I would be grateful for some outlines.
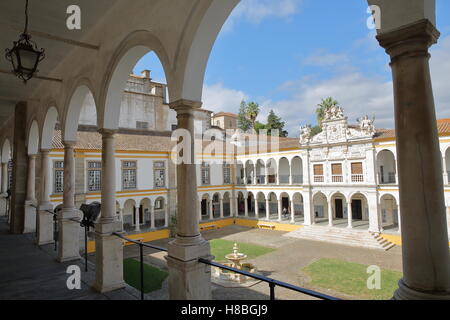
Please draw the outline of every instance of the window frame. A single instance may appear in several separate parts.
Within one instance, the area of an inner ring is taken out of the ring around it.
[[[138,188],[138,161],[136,160],[122,160],[121,163],[121,174],[122,190],[124,191],[133,190],[137,190]],[[124,172],[126,171],[134,171],[135,173],[135,178],[134,176],[135,183],[134,187],[125,188],[125,177]],[[133,163],[136,164],[132,167],[125,166],[125,163]]]
[[[102,185],[102,162],[100,161],[91,160],[87,160],[86,163],[87,172],[86,181],[87,192],[90,193],[97,192],[101,191]],[[97,172],[95,171],[99,171],[100,174],[99,179],[100,180],[98,189],[92,190],[90,188],[89,182],[90,176],[90,172]],[[92,163],[101,164],[99,165],[101,166],[97,167],[90,168],[90,164]]]
[[[166,161],[160,160],[155,160],[157,161],[153,161],[153,182],[154,188],[166,188],[167,186],[167,176]],[[159,171],[163,171],[164,173],[163,182],[162,186],[159,186],[157,183],[156,178],[160,176],[156,174]],[[157,163],[162,164],[162,167],[156,167],[156,164],[159,164]]]
[[[64,160],[54,160],[53,163],[53,194],[58,195],[63,194],[64,192],[64,171],[65,167],[64,164]],[[62,173],[61,177],[62,177],[61,187],[61,191],[58,191],[57,188],[57,177],[58,177],[57,173]],[[56,164],[58,163],[62,163],[62,167],[57,167]]]

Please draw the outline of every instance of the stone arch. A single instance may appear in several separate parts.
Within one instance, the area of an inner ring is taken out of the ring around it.
[[[278,169],[279,179],[280,184],[289,184],[290,180],[291,170],[290,162],[289,161],[286,157],[283,157],[279,159]]]
[[[245,196],[243,192],[239,191],[236,198],[237,204],[237,215],[240,216],[244,216],[245,214],[245,202],[244,202],[246,197]]]
[[[221,194],[217,192],[213,194],[212,198],[213,218],[220,218],[221,213],[220,210],[220,204]]]
[[[55,128],[59,120],[59,114],[57,108],[53,106],[50,106],[47,111],[46,114],[43,127],[42,129],[41,140],[41,149],[46,150],[51,150],[53,147],[53,140]]]
[[[347,199],[345,195],[341,192],[337,192],[333,193],[330,197],[330,201],[333,213],[333,219],[339,220],[343,220],[341,224],[348,224],[348,208]]]
[[[223,216],[226,217],[230,217],[231,215],[231,196],[230,192],[225,192],[223,195],[222,202],[223,200]]]
[[[83,77],[77,84],[70,95],[66,104],[64,122],[62,128],[62,132],[63,141],[70,141],[74,142],[77,141],[77,134],[80,117],[86,99],[90,94],[93,98],[97,117],[98,111],[96,100],[96,96],[92,88],[93,88],[89,80]]]
[[[132,33],[119,45],[110,62],[105,77],[99,101],[100,105],[98,117],[99,124],[99,128],[112,129],[118,129],[120,116],[121,98],[129,76],[137,62],[145,55],[153,50],[161,63],[165,72],[170,98],[173,78],[168,57],[160,40],[154,35],[148,31],[140,30]]]
[[[298,221],[304,220],[304,201],[303,196],[300,192],[296,192],[292,195],[292,199],[291,214],[295,215],[293,220],[297,222]]]
[[[328,220],[328,199],[326,195],[322,192],[321,191],[314,193],[314,194],[312,198],[313,200],[313,219],[314,223],[322,222]]]
[[[11,146],[10,142],[8,138],[6,138],[3,143],[2,147],[1,160],[2,163],[8,163],[11,158],[12,154]]]
[[[270,201],[269,202],[269,219],[272,220],[277,220],[278,218],[278,197],[276,193],[274,192],[270,192],[267,197],[266,200]]]
[[[273,184],[277,183],[277,175],[278,173],[277,166],[278,168],[276,160],[272,158],[271,158],[267,160],[266,165],[266,172],[269,180],[268,181],[269,184]]]
[[[133,199],[129,199],[124,202],[123,209],[123,219],[124,229],[127,230],[131,230],[135,228],[136,224],[136,218],[135,214],[136,210],[136,201]]]
[[[184,57],[177,62],[177,69],[184,73],[179,75],[181,82],[176,88],[175,99],[185,99],[193,101],[201,101],[202,96],[204,76],[209,57],[215,41],[223,25],[233,10],[240,0],[231,0],[227,1],[217,0],[213,0],[210,5],[203,14],[193,38],[186,39],[186,51]]]
[[[253,192],[248,192],[247,196],[247,200],[248,216],[253,217],[257,216],[256,215],[255,198],[255,196]]]
[[[152,209],[152,203],[150,199],[148,198],[143,198],[140,202],[140,206],[139,211],[140,209],[140,215],[141,215],[143,220],[142,220],[145,227],[150,227],[151,225],[151,219],[153,214]]]
[[[39,151],[39,128],[37,120],[33,120],[31,126],[29,130],[27,148],[28,155],[36,155]]]
[[[157,228],[161,228],[167,225],[168,221],[166,220],[168,219],[167,214],[167,202],[165,197],[161,196],[157,198],[156,198],[154,202],[153,211],[155,222],[155,227]]]
[[[262,159],[258,159],[256,162],[256,167],[255,171],[256,179],[256,184],[265,184],[266,182],[266,166],[263,160]]]
[[[387,149],[385,149],[377,153],[376,162],[377,168],[378,180],[379,184],[385,184],[396,183],[396,176],[397,172],[396,159],[395,153]]]
[[[398,231],[399,227],[399,204],[395,196],[388,193],[384,193],[380,198],[380,217],[381,227],[386,230]]]
[[[208,220],[210,216],[210,204],[209,206],[210,200],[211,202],[210,196],[208,193],[204,193],[201,197],[200,201],[201,211],[201,219],[204,220]]]
[[[255,165],[253,161],[251,160],[247,160],[245,163],[245,184],[253,184],[253,183],[255,179]]]
[[[295,184],[303,184],[303,161],[301,157],[300,156],[296,156],[292,158],[291,163],[291,167],[292,183]]]
[[[352,220],[358,224],[358,221],[361,225],[361,222],[370,220],[369,219],[368,204],[368,199],[367,195],[362,192],[357,191],[350,194],[349,199],[351,206],[352,216]]]

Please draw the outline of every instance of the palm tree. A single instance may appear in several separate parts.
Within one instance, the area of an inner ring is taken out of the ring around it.
[[[258,116],[260,111],[260,107],[257,103],[253,102],[249,102],[247,106],[247,118],[251,121],[253,129],[255,126],[256,120]]]
[[[316,111],[316,113],[319,125],[321,124],[325,117],[325,112],[329,109],[334,106],[338,106],[339,104],[339,102],[335,100],[331,97],[327,97],[329,98],[324,99],[323,98],[321,103],[317,105],[318,107]]]

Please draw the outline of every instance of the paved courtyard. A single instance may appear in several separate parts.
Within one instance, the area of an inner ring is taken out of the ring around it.
[[[67,290],[66,282],[69,275],[65,272],[70,263],[62,264],[56,262],[56,255],[53,245],[37,247],[34,243],[34,235],[10,235],[4,222],[0,217],[0,300],[17,299],[53,299],[76,300],[82,299],[93,300],[129,300],[139,298],[139,293],[131,287],[108,294],[99,294],[93,291],[90,287],[94,279],[94,255],[90,255],[89,273],[82,272],[82,290]],[[253,229],[237,226],[231,226],[223,229],[203,232],[204,237],[209,240],[216,239],[224,239],[232,241],[252,243],[277,249],[270,253],[249,261],[256,264],[259,272],[269,277],[346,299],[356,298],[332,292],[324,292],[320,289],[309,286],[307,278],[298,271],[319,258],[334,258],[369,265],[377,265],[383,268],[401,271],[401,251],[399,247],[395,247],[388,252],[351,247],[322,242],[309,241],[284,237],[285,232]],[[248,288],[226,288],[213,284],[213,298],[220,300],[268,300],[269,289],[267,283],[260,283]],[[166,270],[165,253],[145,249],[145,262]],[[299,300],[312,299],[307,296],[281,288],[276,288],[277,299],[294,299]],[[168,298],[168,288],[166,279],[161,290],[147,294],[146,299],[164,300]],[[127,246],[124,251],[124,258],[139,257],[138,246]],[[164,239],[153,243],[165,247],[170,240]],[[82,261],[78,265],[84,270]]]
[[[232,226],[222,229],[203,232],[204,237],[209,240],[216,239],[224,239],[239,242],[245,242],[275,248],[276,250],[268,254],[259,257],[250,261],[256,265],[260,273],[272,278],[319,291],[345,299],[353,299],[357,298],[330,291],[324,292],[320,289],[309,286],[307,278],[300,273],[300,269],[321,258],[333,258],[368,265],[376,265],[382,268],[402,271],[401,248],[395,247],[388,251],[376,250],[346,246],[336,244],[283,237],[285,232],[267,230],[253,229],[237,226]],[[214,299],[224,300],[241,299],[268,299],[269,289],[267,283],[260,283],[248,288],[224,288],[220,286],[214,285],[213,294]],[[164,258],[165,253],[146,250],[146,262],[157,266],[166,270],[166,264]],[[277,299],[292,299],[299,300],[310,299],[312,298],[283,288],[276,288]],[[152,299],[168,299],[167,282],[160,291],[154,292],[147,296]],[[138,257],[138,247],[125,247],[125,258]],[[152,242],[163,247],[167,247],[168,239]]]

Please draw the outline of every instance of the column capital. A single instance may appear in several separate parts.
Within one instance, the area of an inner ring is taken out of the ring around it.
[[[46,149],[40,149],[40,153],[43,154],[47,154],[48,155],[51,151],[52,150]]]
[[[77,142],[75,141],[63,141],[63,144],[65,148],[69,148],[73,149],[75,146]]]
[[[428,55],[428,48],[432,45],[436,43],[440,35],[439,31],[436,28],[427,18],[419,21],[389,32],[380,34],[376,37],[381,47],[385,48],[387,53],[390,55],[393,60],[404,56],[408,57],[420,55]]]
[[[112,129],[111,129],[102,128],[97,131],[102,135],[103,138],[114,138],[114,137],[118,130]]]
[[[34,159],[34,161],[37,157],[37,154],[28,154],[28,158],[30,159]]]
[[[202,102],[189,100],[182,99],[169,103],[170,108],[174,110],[179,114],[188,114],[192,112],[193,110],[200,109],[202,106]]]

